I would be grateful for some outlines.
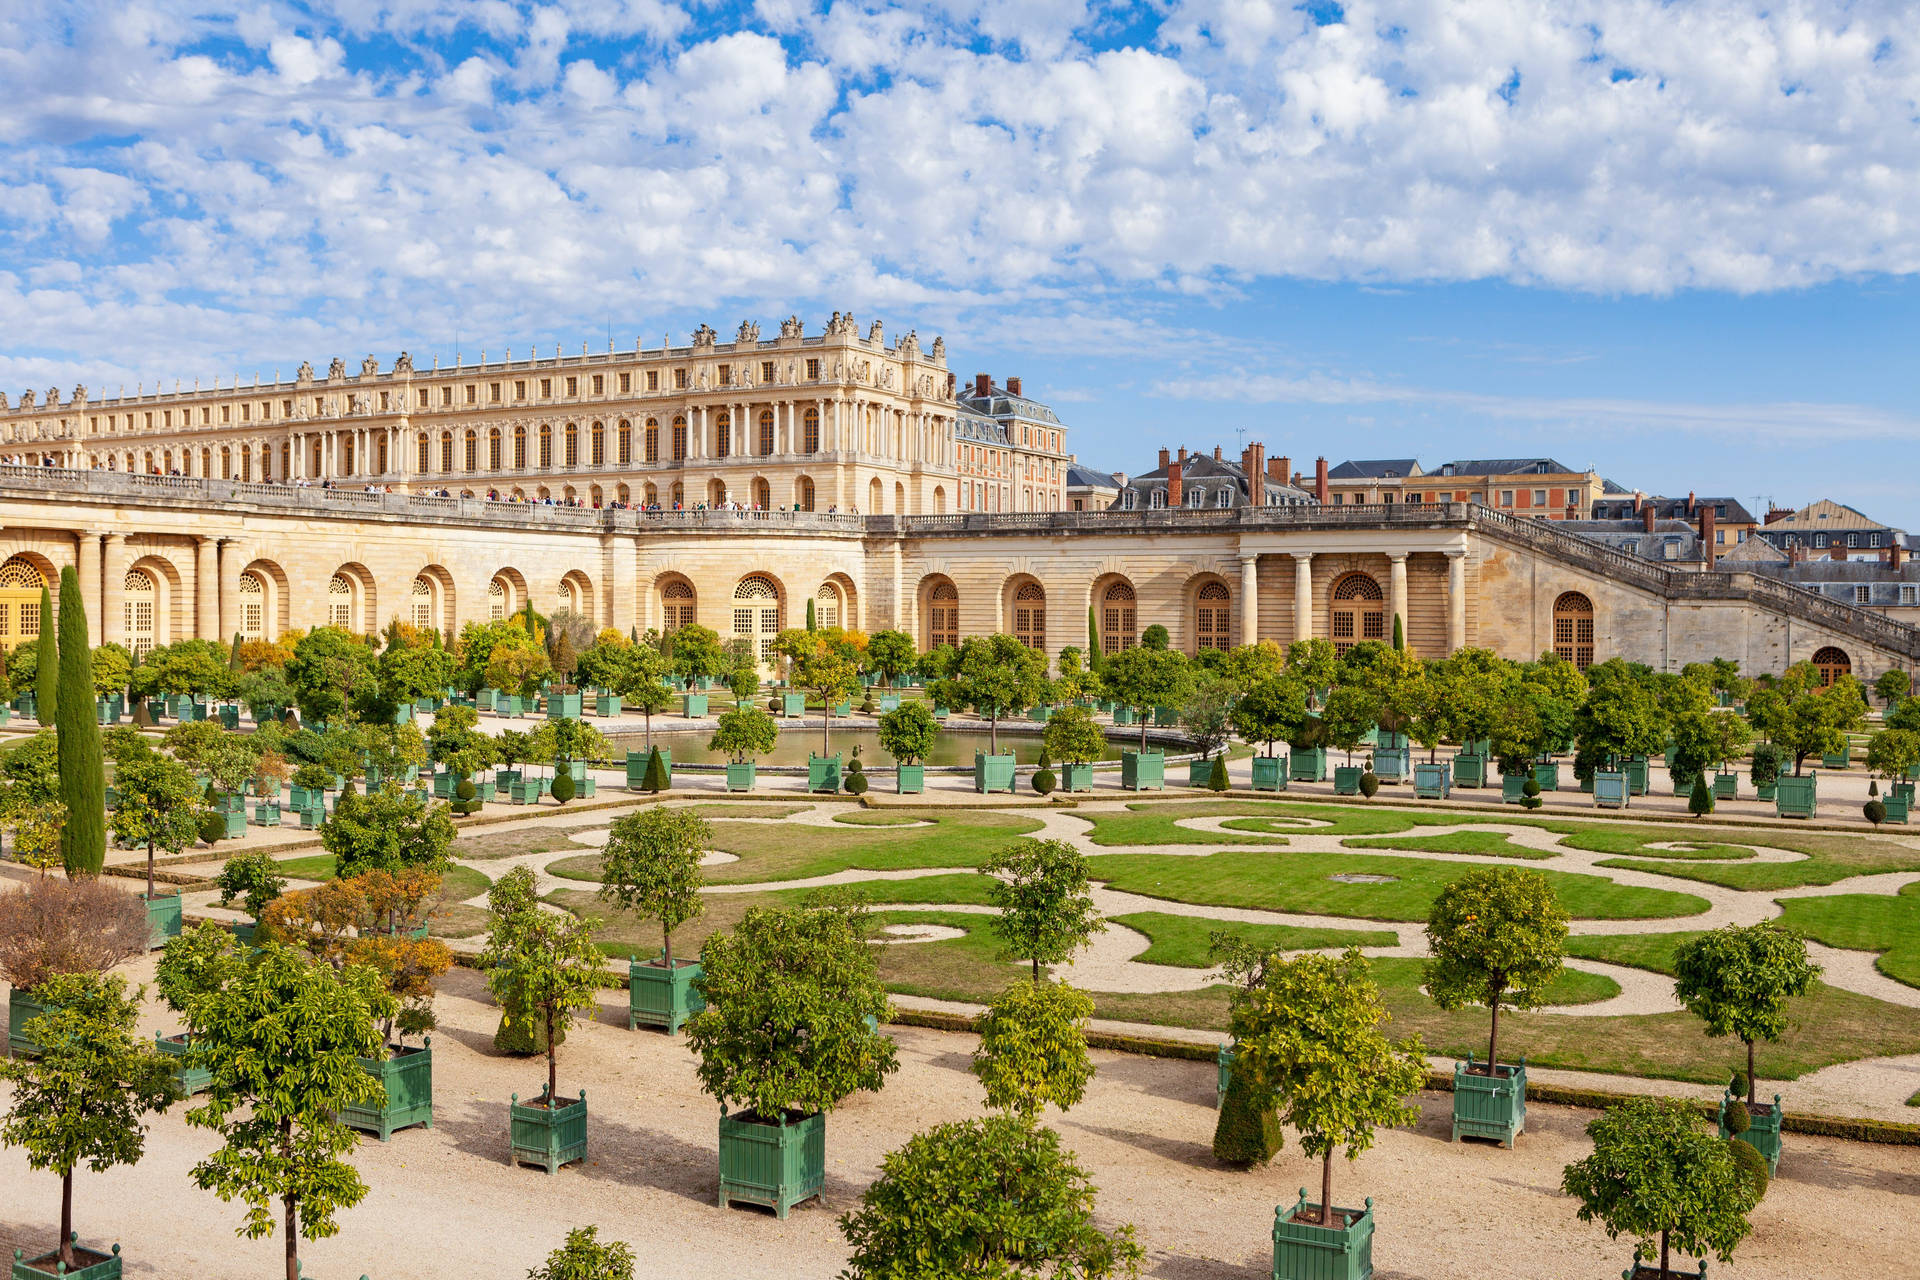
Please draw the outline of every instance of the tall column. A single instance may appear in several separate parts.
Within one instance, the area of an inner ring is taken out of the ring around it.
[[[1243,554],[1240,559],[1240,644],[1246,645],[1258,643],[1258,609],[1257,580],[1258,557],[1254,554]]]
[[[1389,555],[1390,566],[1389,603],[1391,615],[1388,621],[1388,638],[1391,639],[1393,623],[1392,618],[1398,617],[1404,640],[1410,629],[1407,614],[1407,596],[1406,557],[1405,553]]]
[[[1296,553],[1294,555],[1295,567],[1294,632],[1293,639],[1297,641],[1309,638],[1312,633],[1312,553]]]
[[[101,546],[99,533],[95,531],[82,531],[77,537],[77,572],[82,599],[85,604],[89,623],[89,643],[96,646],[102,642],[103,607],[101,601]]]
[[[219,638],[230,639],[239,630],[236,595],[237,591],[237,575],[229,572],[231,558],[225,552],[232,539],[219,539],[216,543],[216,568],[215,575],[216,609],[219,625]],[[229,588],[229,579],[233,579],[233,586]]]
[[[1466,581],[1464,552],[1449,552],[1448,560],[1448,653],[1453,653],[1466,646]]]
[[[196,601],[196,635],[203,640],[219,640],[217,608],[218,607],[217,540],[209,536],[196,537],[195,583]]]
[[[103,632],[104,641],[126,645],[128,640],[125,625],[125,578],[127,571],[127,557],[122,535],[110,532],[104,535],[103,544],[102,593]]]

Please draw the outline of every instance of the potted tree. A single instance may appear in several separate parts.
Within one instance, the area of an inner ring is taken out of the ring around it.
[[[176,1014],[184,1015],[190,996],[203,990],[223,972],[227,957],[240,945],[229,931],[207,921],[172,939],[165,945],[156,972],[156,985],[163,1002]],[[204,1066],[189,1065],[186,1056],[191,1046],[190,1034],[184,1031],[155,1033],[155,1049],[172,1064],[172,1075],[182,1097],[190,1097],[211,1087],[211,1075]]]
[[[940,682],[934,695],[937,702],[950,707],[967,706],[989,723],[989,750],[975,755],[975,786],[978,793],[1014,790],[1015,754],[998,752],[997,730],[999,721],[1039,702],[1047,696],[1046,656],[1006,634],[966,637],[956,654],[951,674]]]
[[[1176,651],[1137,646],[1103,658],[1100,670],[1101,683],[1116,703],[1115,722],[1120,724],[1119,709],[1181,704],[1191,685],[1191,673],[1185,656]],[[1122,786],[1131,790],[1160,789],[1164,788],[1164,752],[1148,749],[1147,726],[1142,717],[1137,750],[1122,752]]]
[[[16,1276],[64,1275],[71,1280],[118,1280],[123,1270],[117,1244],[109,1254],[79,1246],[73,1227],[73,1173],[83,1160],[94,1173],[140,1161],[147,1130],[143,1118],[175,1100],[170,1064],[136,1038],[137,1000],[128,995],[123,978],[95,973],[70,973],[51,976],[39,986],[46,1010],[32,1019],[27,1032],[42,1048],[37,1058],[0,1060],[0,1078],[12,1085],[11,1105],[0,1127],[0,1143],[25,1149],[29,1168],[56,1173],[61,1179],[60,1231],[54,1250],[28,1260],[16,1249],[13,1269]]]
[[[1367,766],[1353,764],[1353,757],[1373,728],[1377,711],[1377,701],[1373,693],[1362,684],[1339,684],[1331,690],[1321,714],[1320,722],[1330,745],[1344,753],[1346,763],[1333,769],[1335,795],[1356,795],[1360,793],[1362,777],[1368,772]]]
[[[663,944],[658,958],[644,963],[629,957],[630,1030],[641,1024],[664,1027],[670,1035],[677,1035],[686,1019],[705,1007],[696,985],[703,972],[699,959],[676,959],[672,950],[672,931],[704,913],[700,862],[713,838],[712,826],[690,809],[652,806],[614,821],[603,853],[600,898],[633,913],[638,920],[655,919],[661,924]]]
[[[981,1040],[970,1067],[983,1084],[988,1105],[1032,1121],[1048,1103],[1064,1111],[1080,1102],[1095,1071],[1089,1057],[1085,1031],[1095,1009],[1090,995],[1063,982],[1014,980],[977,1020]]]
[[[793,684],[811,690],[822,702],[822,755],[809,757],[808,791],[838,791],[840,784],[840,756],[830,753],[830,733],[834,704],[849,695],[859,685],[855,646],[840,628],[817,630],[793,628],[780,632],[773,641],[773,651],[783,658]]]
[[[150,749],[137,738],[116,758],[115,785],[117,796],[109,814],[110,828],[117,842],[146,849],[146,889],[142,897],[145,901],[154,947],[182,932],[181,900],[177,892],[163,896],[155,893],[156,850],[176,856],[196,842],[204,811],[202,792],[188,768],[178,762]]]
[[[825,906],[787,910],[750,909],[734,932],[708,939],[699,988],[708,1006],[685,1025],[703,1089],[720,1101],[718,1203],[723,1208],[734,1201],[766,1205],[783,1219],[791,1206],[820,1193],[825,1180],[825,1114],[857,1090],[876,1091],[897,1067],[894,1043],[875,1028],[889,1010],[873,956],[849,912]]]
[[[545,1043],[548,1068],[545,1091],[523,1106],[515,1093],[510,1104],[510,1163],[540,1163],[550,1175],[565,1164],[584,1159],[587,1148],[587,1106],[584,1088],[576,1100],[560,1100],[557,1089],[557,1047],[567,1025],[593,1007],[605,960],[592,940],[589,922],[569,913],[542,910],[538,904],[533,871],[523,865],[502,876],[488,896],[492,922],[483,958],[489,988],[512,1017],[516,1011],[533,1020],[536,1043]]]
[[[930,752],[940,732],[940,725],[925,703],[916,701],[903,703],[882,714],[877,723],[880,746],[896,760],[896,790],[898,794],[921,794],[925,786],[925,769],[921,762]]]
[[[755,756],[773,751],[780,734],[778,724],[769,713],[755,706],[743,705],[721,714],[708,744],[709,750],[724,752],[730,760],[725,769],[727,791],[752,791],[756,781]]]
[[[1187,694],[1179,705],[1176,719],[1195,749],[1194,758],[1189,761],[1188,786],[1208,786],[1217,756],[1224,762],[1224,750],[1231,733],[1230,713],[1238,694],[1229,680],[1211,670],[1195,668]]]
[[[1757,1101],[1755,1042],[1778,1040],[1788,1027],[1788,1000],[1808,993],[1822,969],[1808,960],[1804,937],[1791,929],[1770,921],[1748,926],[1729,925],[1684,943],[1675,950],[1676,996],[1684,1006],[1704,1021],[1710,1037],[1733,1035],[1746,1047],[1747,1112],[1752,1126],[1741,1135],[1768,1160],[1770,1172],[1776,1172],[1781,1152],[1781,1107],[1778,1093],[1770,1104]],[[1721,1106],[1722,1137],[1727,1137],[1726,1114],[1730,1097]]]
[[[1305,688],[1296,675],[1283,669],[1257,680],[1232,704],[1230,725],[1243,740],[1260,743],[1265,749],[1252,759],[1252,790],[1281,792],[1289,782],[1287,756],[1274,754],[1274,744],[1298,732],[1307,721]]]
[[[1561,974],[1568,920],[1545,876],[1513,867],[1475,869],[1448,884],[1434,900],[1426,930],[1431,957],[1425,968],[1427,994],[1444,1010],[1452,1011],[1473,1003],[1489,1009],[1489,1051],[1485,1063],[1476,1066],[1471,1057],[1455,1070],[1452,1141],[1465,1136],[1495,1139],[1508,1148],[1525,1126],[1526,1063],[1502,1065],[1498,1057],[1498,1020],[1501,1007],[1536,1008],[1544,1001],[1546,988]]]
[[[570,1230],[562,1247],[553,1251],[542,1266],[529,1271],[527,1280],[633,1280],[634,1253],[626,1243],[617,1241],[601,1244],[597,1238],[597,1226],[587,1226]]]
[[[642,714],[645,725],[644,750],[637,753],[629,750],[627,754],[628,787],[634,790],[638,776],[635,769],[637,756],[639,766],[643,771],[646,758],[653,748],[651,733],[652,717],[662,713],[672,704],[673,694],[665,682],[672,670],[671,660],[653,643],[653,633],[649,632],[647,637],[624,653],[615,674],[614,690],[620,697],[625,707]]]
[[[698,624],[689,624],[674,630],[667,639],[671,649],[671,671],[683,681],[682,712],[688,719],[707,715],[708,699],[705,691],[714,679],[728,670],[728,658],[716,632]]]
[[[550,664],[546,654],[537,644],[523,637],[518,643],[501,643],[493,649],[486,671],[487,686],[496,690],[495,712],[498,716],[512,718],[526,714],[530,700],[536,697],[540,683],[550,673]]]
[[[228,859],[215,881],[219,894],[218,905],[229,908],[236,899],[241,899],[252,920],[247,924],[236,923],[230,926],[235,937],[244,942],[252,942],[265,907],[286,890],[286,880],[277,873],[276,865],[264,850],[258,850]]]
[[[478,729],[478,713],[474,708],[455,705],[441,708],[425,738],[429,756],[437,767],[432,786],[434,796],[441,799],[453,799],[461,781],[472,781],[475,788],[476,798],[484,802],[494,800],[496,786],[491,778],[481,776],[498,755],[495,738]]]
[[[1754,1186],[1742,1172],[1728,1143],[1707,1134],[1698,1115],[1682,1100],[1641,1097],[1611,1108],[1587,1126],[1594,1152],[1564,1169],[1562,1191],[1578,1200],[1581,1221],[1601,1220],[1611,1240],[1625,1235],[1635,1239],[1634,1265],[1624,1274],[1628,1280],[1703,1280],[1705,1268],[1678,1272],[1671,1267],[1670,1249],[1730,1262],[1734,1248],[1751,1230],[1747,1216],[1755,1202]]]
[[[989,898],[999,910],[992,924],[1009,957],[1031,963],[1033,981],[1041,982],[1044,966],[1063,963],[1088,944],[1092,935],[1106,928],[1091,899],[1086,860],[1072,845],[1060,840],[1019,839],[983,863],[981,872],[993,878]]]
[[[1105,734],[1088,709],[1075,705],[1066,705],[1053,714],[1042,733],[1043,749],[1047,755],[1061,762],[1062,789],[1068,792],[1089,792],[1093,790],[1093,762],[1101,756],[1106,746]]]
[[[1906,780],[1920,765],[1920,732],[1904,728],[1889,728],[1875,733],[1869,741],[1866,764],[1870,771],[1888,780],[1888,790],[1883,802],[1886,812],[1886,820],[1904,824],[1909,821],[1914,793],[1914,783]]]
[[[1388,1019],[1380,993],[1356,949],[1339,958],[1311,953],[1265,964],[1260,986],[1236,1005],[1232,1020],[1235,1077],[1245,1073],[1259,1100],[1277,1105],[1281,1122],[1297,1132],[1303,1152],[1322,1161],[1320,1203],[1310,1203],[1303,1188],[1295,1205],[1276,1207],[1273,1234],[1275,1277],[1337,1277],[1341,1280],[1369,1280],[1375,1220],[1370,1196],[1363,1209],[1335,1208],[1332,1196],[1332,1158],[1342,1146],[1351,1160],[1371,1147],[1376,1126],[1409,1124],[1420,1114],[1405,1099],[1425,1082],[1425,1065],[1418,1039],[1391,1043],[1379,1028]]]
[[[904,687],[905,678],[914,666],[918,655],[913,639],[905,632],[889,629],[874,633],[870,639],[865,654],[866,665],[880,677],[884,688],[893,689]],[[897,694],[880,698],[879,709],[883,714],[901,705]]]
[[[91,876],[63,879],[40,874],[0,896],[0,974],[9,984],[8,1052],[16,1056],[40,1051],[27,1029],[30,1022],[52,1006],[40,994],[41,986],[60,973],[102,973],[149,950],[150,935],[146,909],[138,900]]]

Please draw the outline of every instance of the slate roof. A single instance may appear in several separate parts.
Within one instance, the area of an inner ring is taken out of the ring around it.
[[[1699,507],[1710,506],[1714,508],[1716,521],[1722,524],[1758,524],[1757,520],[1739,499],[1728,497],[1695,497],[1694,512],[1689,515],[1687,498],[1649,497],[1642,500],[1642,506],[1653,505],[1658,519],[1696,519]],[[1632,500],[1615,499],[1593,503],[1593,518],[1598,519],[1626,519],[1637,518]]]
[[[1329,480],[1400,478],[1418,476],[1424,474],[1417,459],[1397,459],[1347,460],[1330,469]]]

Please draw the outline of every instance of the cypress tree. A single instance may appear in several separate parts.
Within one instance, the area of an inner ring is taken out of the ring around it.
[[[814,598],[809,598],[806,603],[805,620],[805,629],[809,632],[816,631],[816,607]]]
[[[1103,669],[1104,661],[1094,608],[1089,606],[1087,614],[1088,649],[1088,670],[1097,673]]]
[[[1215,792],[1226,792],[1230,786],[1224,752],[1213,758],[1206,787]]]
[[[1393,621],[1392,646],[1395,651],[1403,650],[1405,646],[1403,625],[1401,616],[1396,612]]]
[[[104,866],[105,842],[104,764],[101,740],[94,705],[90,651],[84,602],[76,570],[71,565],[62,569],[58,630],[59,662],[56,723],[60,794],[68,812],[62,836],[64,865],[69,876],[98,874]]]
[[[1703,816],[1714,811],[1714,797],[1702,773],[1696,775],[1689,796],[1688,806],[1689,812],[1695,816]]]
[[[1217,1160],[1232,1167],[1248,1169],[1268,1163],[1281,1147],[1282,1134],[1277,1115],[1272,1108],[1262,1111],[1257,1108],[1241,1073],[1236,1071],[1231,1076],[1219,1111],[1213,1143],[1213,1152]]]
[[[243,664],[241,652],[243,641],[242,633],[235,631],[230,652],[230,670],[237,675],[243,672]]]
[[[58,642],[56,632],[55,613],[49,588],[43,584],[39,606],[40,627],[36,655],[37,662],[35,686],[37,717],[42,727],[54,724],[57,710],[57,688],[59,673]]]

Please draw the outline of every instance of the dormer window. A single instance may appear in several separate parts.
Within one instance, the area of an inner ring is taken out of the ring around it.
[[[1166,504],[1166,491],[1162,489],[1155,489],[1150,491],[1149,502],[1150,509],[1163,509]]]
[[[1454,464],[1448,463],[1442,465],[1442,476],[1451,477],[1456,474]]]

